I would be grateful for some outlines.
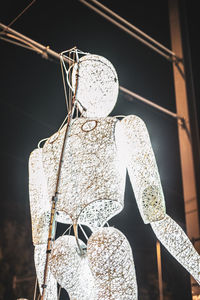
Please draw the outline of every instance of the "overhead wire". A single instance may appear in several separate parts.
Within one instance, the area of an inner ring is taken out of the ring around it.
[[[75,54],[75,47],[69,50],[65,51],[60,54],[56,53],[56,52],[49,49],[48,49],[42,45],[22,35],[15,31],[11,30],[12,35],[10,36],[13,37],[13,36],[17,39],[21,41],[43,56],[44,57],[48,59],[50,59],[48,55],[48,50],[57,60],[59,57],[59,62],[61,57],[62,57],[63,62],[63,66],[68,75],[67,74],[67,79],[70,87],[71,66],[74,64],[74,59],[71,58],[71,53]],[[178,119],[181,119],[181,117],[174,113],[156,104],[152,101],[145,98],[121,86],[120,85],[120,90],[125,93],[139,100],[144,102],[149,105],[150,105],[159,110],[169,115]],[[70,109],[70,102],[71,102],[70,98],[72,98],[72,92],[70,88],[69,91],[69,98],[67,101],[68,104],[69,102],[68,109]],[[67,70],[64,62],[68,62],[70,66],[68,70]],[[69,56],[64,56],[64,52],[69,52]],[[2,23],[1,25],[5,27]],[[79,52],[82,54],[82,52],[78,51]]]
[[[121,86],[120,85],[120,90],[133,97],[134,98],[135,98],[157,109],[158,110],[159,110],[173,117],[173,118],[180,119],[182,118],[176,114],[177,113],[172,112],[169,110],[157,104],[152,101],[145,98],[127,89]]]
[[[15,46],[20,46],[21,47],[35,52],[36,50],[31,47],[25,45],[21,43],[13,41],[14,40],[3,38],[5,37],[0,36],[0,39],[12,44],[17,45]]]
[[[120,16],[112,10],[107,7],[98,1],[96,0],[89,0],[94,3],[98,6],[100,7],[105,11],[106,11],[113,16],[128,26],[147,39],[151,42],[153,43],[162,49],[167,52],[171,55],[174,56],[176,56],[176,54],[172,51],[166,47],[162,44],[157,41],[132,24],[122,17]]]
[[[0,34],[2,34],[4,32],[10,27],[24,14],[36,1],[37,0],[34,0],[26,6],[12,21],[8,24],[6,28],[1,31]]]
[[[166,54],[161,50],[157,48],[147,41],[140,37],[135,33],[130,30],[123,25],[118,22],[111,17],[107,15],[103,12],[97,8],[86,1],[84,0],[78,0],[88,7],[97,13],[102,16],[109,21],[124,31],[150,48],[162,56],[166,59],[171,62],[175,60],[173,59],[172,59],[171,55]],[[175,58],[177,57],[175,56],[174,56]]]

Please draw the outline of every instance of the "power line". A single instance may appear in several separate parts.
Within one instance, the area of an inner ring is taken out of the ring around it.
[[[170,55],[175,56],[177,55],[172,51],[154,39],[132,24],[120,16],[110,9],[108,8],[104,5],[99,2],[100,1],[94,0],[89,0],[91,1],[106,11],[131,28],[144,37],[162,49],[170,54]]]
[[[111,17],[107,15],[103,12],[94,6],[88,3],[87,1],[83,0],[78,0],[82,3],[115,25],[127,33],[159,54],[169,61],[173,62],[179,60],[175,53],[170,50],[155,40],[127,21],[123,18],[118,15],[108,8],[97,1],[95,0],[90,0],[93,2],[103,9],[111,14],[128,26],[133,29],[138,33],[139,33],[144,37],[150,41],[148,41],[142,38],[137,34],[127,28],[115,20]],[[164,50],[169,54],[164,53],[163,50]],[[162,50],[158,49],[158,47],[162,49]],[[155,44],[153,46],[152,42],[153,43]]]
[[[161,111],[173,117],[174,118],[182,120],[182,118],[175,113],[170,111],[171,110],[166,109],[150,100],[143,97],[125,88],[121,86],[120,85],[120,90],[125,93],[138,100]]]
[[[34,4],[35,1],[36,3],[36,0],[34,0],[26,6],[25,9],[24,9],[10,22],[7,26],[7,28],[3,29],[3,31],[6,31],[8,27],[11,27],[27,10]]]

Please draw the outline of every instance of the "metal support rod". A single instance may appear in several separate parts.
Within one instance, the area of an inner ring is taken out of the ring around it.
[[[157,262],[158,271],[158,275],[159,291],[159,300],[163,300],[163,289],[162,274],[162,269],[161,254],[161,248],[160,243],[158,240],[156,243]]]
[[[60,54],[50,49],[49,46],[45,46],[35,41],[20,33],[1,23],[0,24],[0,28],[4,29],[3,30],[0,34],[5,35],[8,33],[12,34],[12,35],[16,36],[22,40],[23,40],[28,43],[33,45],[35,47],[42,51],[44,57],[45,55],[45,54],[55,58],[58,60],[60,60]],[[68,57],[63,56],[63,60],[70,65],[73,62],[67,58]]]
[[[74,113],[76,105],[76,96],[78,85],[78,70],[77,68],[76,79],[76,84],[74,94],[72,100],[72,105],[71,109],[68,114],[67,122],[65,131],[63,141],[58,167],[57,176],[54,195],[52,198],[51,214],[50,219],[47,247],[46,256],[45,266],[44,271],[44,276],[43,283],[42,287],[43,287],[42,293],[41,300],[44,300],[47,286],[48,283],[47,280],[49,269],[49,262],[52,245],[52,240],[56,239],[55,238],[56,229],[55,228],[56,222],[55,218],[56,208],[57,197],[59,193],[60,176],[63,162],[64,151],[69,133],[71,123]],[[76,234],[76,238],[77,240],[77,236]]]
[[[196,187],[196,183],[193,152],[191,138],[191,131],[189,115],[188,102],[186,86],[186,82],[179,71],[173,63],[174,84],[175,90],[176,108],[177,112],[185,121],[185,127],[178,125],[179,146],[180,152],[181,166],[182,178],[185,213],[186,225],[186,229],[188,236],[191,240],[199,237],[199,226],[198,203]],[[172,49],[179,57],[183,57],[181,30],[179,18],[178,1],[176,0],[169,0],[169,13],[170,23],[171,39]],[[191,277],[192,289],[192,294],[195,295],[196,293],[195,288],[193,284],[195,282]],[[179,65],[183,74],[185,72],[183,63]],[[196,243],[195,248],[200,251],[200,243]]]
[[[52,197],[51,215],[50,220],[48,236],[47,248],[46,255],[46,259],[44,271],[44,278],[42,287],[43,287],[42,293],[41,300],[45,299],[46,290],[48,282],[47,281],[47,275],[49,271],[49,262],[52,245],[52,242],[55,238],[55,229],[56,219],[55,221],[56,206],[58,191],[60,180],[60,173],[61,171],[63,158],[65,146],[69,131],[69,129],[74,111],[75,106],[73,102],[73,104],[72,111],[68,113],[68,117],[64,136],[62,148],[59,163],[55,191],[55,196]]]

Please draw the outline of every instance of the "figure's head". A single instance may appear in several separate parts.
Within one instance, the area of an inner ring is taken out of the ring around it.
[[[76,99],[81,103],[77,105],[84,117],[104,117],[108,116],[113,109],[116,103],[119,89],[119,84],[117,74],[112,64],[108,60],[101,56],[88,54],[82,57],[79,61],[79,65],[75,64],[73,68],[72,75],[72,88],[75,89],[76,82],[77,66],[78,68],[78,83],[77,88]],[[83,112],[83,106],[87,110]]]

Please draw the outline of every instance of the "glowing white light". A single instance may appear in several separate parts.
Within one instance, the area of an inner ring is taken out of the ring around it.
[[[119,87],[118,79],[117,74],[112,64],[108,60],[101,56],[88,54],[82,57],[79,61],[79,65],[75,64],[72,74],[72,82],[73,90],[76,85],[76,80],[77,66],[78,68],[78,87],[76,97],[78,100],[87,110],[84,114],[84,116],[89,117],[104,117],[108,115],[112,111],[117,99]],[[79,108],[82,113],[83,110],[80,104]]]
[[[137,116],[133,115],[126,117],[116,125],[116,140],[117,146],[120,152],[123,153],[123,159],[125,160],[129,175],[133,188],[135,196],[142,218],[145,223],[149,223],[164,218],[165,214],[165,205],[163,193],[155,157],[152,148],[147,129],[143,121]]]
[[[29,193],[30,205],[32,224],[32,236],[34,245],[46,243],[48,238],[48,232],[50,217],[50,212],[51,208],[49,198],[48,200],[47,183],[46,176],[44,175],[42,161],[42,149],[36,149],[30,154],[29,165]]]
[[[64,152],[63,161],[60,177],[60,183],[58,191],[57,209],[58,213],[64,213],[68,216],[69,222],[84,224],[88,226],[94,230],[97,227],[103,226],[111,217],[118,213],[123,207],[126,169],[124,164],[122,167],[122,158],[118,153],[116,147],[114,134],[115,126],[117,119],[109,117],[107,118],[98,118],[94,119],[86,118],[78,118],[73,120]],[[56,138],[52,137],[45,143],[43,150],[43,163],[45,175],[48,181],[48,189],[49,197],[51,197],[55,188],[57,172],[65,127]]]
[[[47,273],[47,292],[45,296],[47,300],[57,299],[57,282],[66,289],[72,300],[137,300],[137,287],[134,264],[130,246],[124,235],[114,228],[100,228],[112,217],[117,214],[123,209],[126,169],[127,168],[141,215],[145,223],[150,223],[157,236],[173,256],[200,282],[200,261],[199,256],[183,231],[170,217],[166,216],[165,203],[156,162],[147,130],[143,121],[136,116],[129,116],[120,121],[113,117],[106,117],[114,107],[117,98],[119,86],[116,71],[110,62],[101,56],[93,55],[86,55],[80,59],[79,64],[74,65],[72,73],[72,90],[76,85],[76,75],[78,74],[78,87],[76,95],[79,108],[84,117],[73,119],[70,125],[62,159],[56,206],[56,220],[63,223],[82,224],[88,225],[93,232],[88,241],[87,252],[81,255],[74,236],[63,236],[54,241]],[[29,164],[29,184],[33,242],[35,246],[35,265],[40,288],[43,281],[51,206],[51,200],[55,193],[61,151],[66,128],[65,126],[46,141],[43,148],[35,150],[31,154]],[[86,248],[85,244],[79,240],[80,247]]]
[[[81,256],[79,253],[80,252],[76,242],[75,237],[71,236],[63,236],[58,238],[54,243],[50,260],[50,269],[59,284],[69,293],[70,299],[87,300],[96,300],[96,290],[94,284],[94,280],[89,267],[86,254]],[[81,247],[86,248],[86,245],[79,239],[79,243]]]
[[[177,260],[194,278],[200,285],[200,259],[199,255],[194,248],[187,236],[179,225],[168,216],[166,215],[165,219],[152,223],[151,225],[157,237],[167,249]]]
[[[137,287],[134,263],[131,248],[125,236],[121,232],[111,227],[100,229],[91,235],[88,241],[88,245],[87,249],[89,264],[93,275],[95,279],[95,284],[97,291],[97,300],[105,300],[109,299],[114,300],[137,300]]]

